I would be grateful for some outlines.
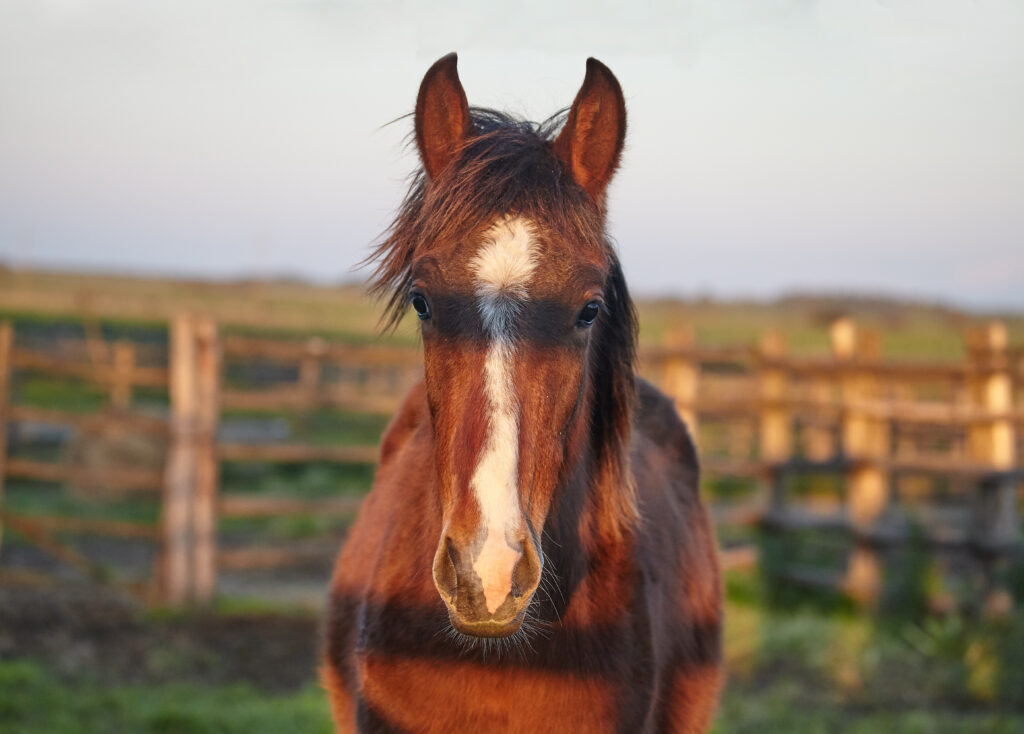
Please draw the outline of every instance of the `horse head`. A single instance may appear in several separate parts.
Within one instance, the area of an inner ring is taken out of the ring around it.
[[[433,562],[433,580],[457,631],[481,637],[505,637],[520,629],[546,564],[540,537],[553,503],[594,432],[592,407],[600,391],[612,389],[595,354],[611,352],[624,319],[631,340],[632,312],[618,263],[604,235],[604,195],[622,150],[625,131],[625,103],[617,80],[601,62],[588,60],[586,78],[567,116],[534,126],[494,112],[469,108],[452,53],[434,64],[421,82],[415,113],[415,134],[423,170],[383,247],[377,282],[393,288],[392,307],[413,309],[420,320],[425,359],[425,381],[436,451],[437,485],[443,524]]]

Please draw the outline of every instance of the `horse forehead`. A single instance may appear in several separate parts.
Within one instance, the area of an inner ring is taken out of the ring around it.
[[[496,296],[504,293],[525,296],[529,284],[537,268],[540,255],[534,225],[527,219],[520,217],[507,217],[500,219],[484,232],[481,243],[470,263],[470,269],[478,294],[485,296]]]
[[[536,294],[562,290],[579,276],[599,277],[606,265],[604,252],[599,248],[575,247],[556,234],[544,229],[528,217],[517,215],[506,215],[499,218],[485,230],[471,251],[468,271],[477,295],[486,297],[507,296],[526,298]]]

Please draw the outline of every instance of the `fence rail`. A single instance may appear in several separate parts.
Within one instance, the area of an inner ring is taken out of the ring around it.
[[[170,323],[166,366],[152,365],[156,348],[122,341],[100,346],[62,343],[58,354],[18,346],[11,323],[0,323],[0,543],[6,526],[69,565],[96,576],[96,568],[63,536],[77,534],[139,539],[155,543],[159,552],[146,595],[174,605],[210,599],[221,570],[270,567],[323,556],[333,545],[317,541],[282,547],[224,547],[218,531],[221,519],[293,515],[352,516],[359,500],[225,494],[217,488],[221,462],[254,462],[372,464],[379,458],[377,445],[244,442],[220,437],[222,415],[236,411],[305,413],[322,409],[377,415],[391,414],[422,368],[416,349],[326,342],[320,338],[280,339],[222,334],[212,319],[183,313]],[[830,356],[791,355],[779,333],[767,332],[758,344],[708,348],[698,345],[690,331],[680,330],[641,350],[642,371],[670,395],[700,441],[704,476],[748,481],[759,489],[741,501],[712,508],[720,527],[762,527],[770,536],[817,530],[848,537],[849,554],[840,570],[783,568],[783,576],[834,584],[868,604],[884,594],[886,555],[911,535],[901,504],[903,497],[935,494],[908,481],[939,476],[967,505],[954,524],[925,529],[924,541],[935,549],[963,549],[991,559],[1017,546],[1019,536],[1018,489],[1022,476],[1018,460],[1024,415],[1019,387],[1024,379],[1024,347],[1009,348],[1003,327],[995,323],[968,334],[966,356],[958,363],[896,362],[882,359],[878,338],[845,318],[832,325]],[[29,424],[63,426],[82,432],[120,432],[149,437],[167,452],[160,468],[51,462],[7,454],[10,428]],[[4,505],[5,478],[65,483],[87,490],[154,495],[160,503],[157,523],[18,514]],[[85,414],[12,402],[12,377],[36,373],[99,384],[110,393],[107,410]],[[808,474],[841,478],[842,495],[817,507],[820,498],[795,496],[791,484]],[[159,413],[137,410],[134,389],[167,391],[169,409]],[[752,545],[725,550],[725,565],[748,566],[758,557]],[[275,378],[254,383],[237,379],[237,371],[274,371]]]

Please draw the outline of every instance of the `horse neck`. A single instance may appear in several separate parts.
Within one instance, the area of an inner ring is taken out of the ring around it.
[[[573,589],[587,573],[627,573],[627,560],[631,558],[638,519],[635,481],[629,463],[629,445],[632,427],[634,381],[631,374],[611,392],[592,391],[590,403],[573,429],[575,442],[581,443],[579,452],[567,452],[570,457],[563,469],[563,484],[556,496],[550,514],[551,520],[545,528],[546,544],[545,553],[557,559],[555,571],[559,584]],[[595,421],[603,421],[604,429],[594,433]]]

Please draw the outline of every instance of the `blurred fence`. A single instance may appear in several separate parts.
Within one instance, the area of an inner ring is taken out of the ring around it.
[[[325,462],[373,464],[377,456],[376,444],[290,442],[229,435],[221,425],[224,414],[334,410],[349,414],[391,414],[422,369],[417,350],[326,341],[222,335],[212,319],[182,314],[170,324],[166,348],[127,341],[70,340],[46,349],[18,345],[11,323],[0,324],[0,544],[5,528],[81,573],[122,585],[145,598],[172,604],[210,600],[224,572],[272,568],[311,558],[330,558],[338,543],[304,541],[281,545],[224,543],[220,528],[228,519],[289,515],[352,515],[359,500],[218,491],[221,462]],[[789,354],[780,334],[765,333],[759,344],[715,349],[703,347],[685,329],[670,334],[663,344],[642,349],[642,372],[670,395],[698,438],[705,481],[736,490],[717,492],[713,510],[724,538],[732,527],[760,527],[768,539],[798,538],[794,552],[773,553],[771,572],[793,582],[833,586],[868,604],[878,602],[912,538],[952,570],[962,566],[986,595],[997,589],[992,570],[1020,545],[1018,503],[1024,412],[1020,387],[1024,376],[1024,350],[1008,348],[1005,329],[997,322],[969,334],[963,360],[955,363],[910,363],[883,359],[879,338],[844,318],[831,326],[831,355],[814,357]],[[142,466],[107,456],[100,461],[66,452],[57,459],[8,454],[8,430],[42,425],[149,441],[159,456]],[[127,495],[151,497],[154,509],[148,520],[111,519],[93,514],[15,511],[4,505],[4,478],[73,484],[84,498]],[[18,377],[40,374],[97,384],[106,394],[103,409],[84,412],[35,407],[13,398]],[[120,579],[69,540],[82,534],[149,542],[154,550],[151,569],[133,580]],[[753,563],[758,555],[749,538],[725,550],[726,565]],[[139,393],[166,395],[157,405],[138,406]],[[0,578],[25,573],[3,563]],[[832,550],[801,558],[801,552],[824,545]]]

